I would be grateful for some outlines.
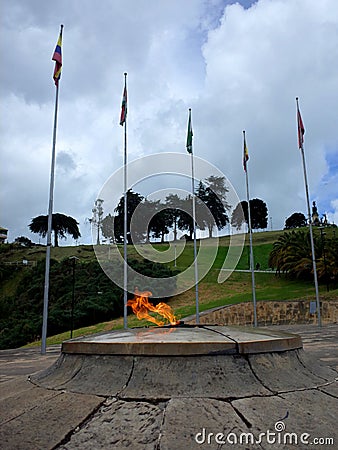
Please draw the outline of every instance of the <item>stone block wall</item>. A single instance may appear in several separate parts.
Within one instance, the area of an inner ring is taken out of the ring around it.
[[[258,326],[291,324],[317,324],[317,312],[310,313],[310,301],[306,300],[300,300],[296,301],[257,301],[257,318]],[[220,307],[200,313],[200,324],[235,325],[253,325],[254,321],[253,302],[244,302],[242,303]],[[338,322],[338,301],[321,301],[321,318],[322,324],[332,324]],[[192,316],[183,320],[187,323],[195,323],[195,317]]]

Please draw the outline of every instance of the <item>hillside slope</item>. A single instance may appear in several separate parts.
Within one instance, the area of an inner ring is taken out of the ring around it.
[[[87,332],[108,327],[122,326],[122,320],[117,318],[122,314],[123,292],[107,277],[98,264],[93,247],[84,246],[52,248],[51,285],[48,330],[49,335],[70,329],[70,321],[72,297],[72,273],[71,256],[77,256],[76,269],[74,324],[75,328],[86,326]],[[45,247],[20,248],[11,244],[0,246],[0,347],[6,348],[20,345],[39,338],[41,328],[44,278]],[[223,283],[218,283],[218,277],[228,250],[230,237],[222,237],[219,241],[218,251],[212,267],[199,284],[199,299],[200,311],[219,306],[252,300],[251,274],[248,270],[249,266],[249,249],[247,239],[235,272]],[[284,231],[253,233],[255,263],[259,262],[259,270],[255,274],[257,300],[273,300],[308,299],[315,297],[313,281],[291,280],[284,276],[277,276],[268,266],[268,258],[274,243]],[[195,288],[193,287],[178,295],[174,295],[170,288],[164,295],[179,319],[195,312]],[[193,263],[193,246],[191,241],[177,260],[166,265],[169,270],[182,271]],[[128,256],[141,263],[142,259],[133,246],[128,246]],[[159,252],[168,249],[168,243],[153,245]],[[130,317],[130,326],[138,326],[147,324]],[[337,298],[337,290],[327,294],[332,298]],[[321,295],[325,293],[327,286],[320,286]],[[159,271],[151,266],[150,276]],[[93,326],[99,322],[106,322],[110,325]],[[203,245],[208,244],[208,240],[204,240]],[[110,251],[107,245],[107,256]]]

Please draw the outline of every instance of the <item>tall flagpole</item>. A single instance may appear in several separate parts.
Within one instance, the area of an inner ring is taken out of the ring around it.
[[[304,140],[303,135],[304,137],[305,129],[302,120],[299,108],[298,97],[296,97],[297,111],[298,138],[299,149],[301,150],[303,170],[304,176],[304,181],[306,194],[307,208],[309,225],[310,235],[311,248],[313,269],[314,275],[314,279],[316,298],[316,305],[318,322],[318,326],[321,327],[321,321],[320,302],[318,285],[314,245],[312,225],[310,206],[309,195],[306,166],[305,159],[304,146],[303,144]]]
[[[47,328],[48,314],[49,288],[50,263],[51,247],[52,220],[53,208],[54,184],[55,163],[56,147],[57,119],[58,107],[59,85],[59,81],[61,74],[62,60],[61,53],[62,39],[63,25],[61,25],[60,33],[58,41],[52,60],[56,61],[54,73],[53,77],[55,82],[56,87],[53,134],[52,151],[51,166],[50,181],[49,198],[48,215],[47,238],[46,254],[45,277],[44,289],[43,312],[42,337],[41,344],[41,354],[46,354],[46,348]]]
[[[199,324],[200,320],[199,319],[199,301],[198,278],[197,252],[196,235],[196,210],[195,197],[194,174],[194,161],[192,147],[192,139],[193,135],[191,117],[191,108],[189,108],[188,130],[187,135],[187,142],[186,147],[188,152],[191,156],[191,167],[192,195],[193,219],[194,248],[194,263],[195,285],[195,293],[196,315],[196,324]]]
[[[127,284],[128,280],[127,273],[127,73],[124,73],[124,89],[122,103],[121,117],[120,121],[120,125],[124,126],[124,309],[124,328],[127,329],[128,328],[127,319],[127,307],[128,295]]]
[[[252,282],[252,296],[253,300],[254,318],[254,327],[257,327],[257,314],[256,295],[255,286],[254,263],[253,248],[252,237],[252,233],[250,204],[249,183],[248,179],[247,160],[249,159],[248,152],[246,144],[245,131],[243,131],[244,145],[244,153],[243,160],[244,168],[246,176],[246,190],[247,194],[248,214],[249,241],[250,245],[250,266]]]

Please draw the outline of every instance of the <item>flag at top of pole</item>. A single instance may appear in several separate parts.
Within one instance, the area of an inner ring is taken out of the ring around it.
[[[62,62],[62,37],[63,25],[61,25],[61,28],[58,40],[53,56],[52,55],[52,60],[55,61],[55,65],[53,77],[56,86],[58,86],[58,83],[61,76]]]
[[[243,166],[245,173],[247,170],[247,162],[249,159],[248,149],[247,147],[245,135],[245,131],[243,131],[244,140],[243,155]]]
[[[197,250],[196,237],[196,207],[195,202],[194,171],[194,161],[192,145],[193,132],[192,128],[191,113],[191,108],[189,108],[188,127],[187,132],[187,136],[186,147],[187,151],[191,156],[191,178],[192,188],[191,192],[192,200],[192,217],[193,221],[194,251],[194,262],[195,284],[195,292],[196,314],[196,324],[199,324],[199,301],[198,278]]]
[[[307,173],[304,153],[304,149],[303,145],[304,141],[305,128],[302,119],[299,108],[298,97],[296,97],[297,111],[298,142],[299,149],[301,150],[304,178],[307,208],[308,218],[308,222],[310,237],[311,248],[312,258],[313,272],[315,288],[316,296],[316,305],[318,322],[318,326],[321,327],[321,321],[320,302],[318,285],[316,264],[315,249],[313,236],[312,225],[312,220],[310,208],[310,198],[307,177]]]
[[[60,33],[52,59],[55,63],[53,78],[56,86],[55,95],[55,105],[54,116],[53,137],[50,179],[49,194],[48,217],[46,254],[45,277],[44,288],[43,311],[42,331],[41,338],[41,353],[46,354],[47,325],[48,319],[49,287],[51,246],[52,221],[53,211],[54,187],[54,180],[56,149],[57,120],[58,106],[59,81],[61,76],[62,60],[62,37],[63,25],[61,25]]]
[[[187,139],[186,146],[188,153],[192,154],[192,142],[193,134],[191,116],[191,108],[189,108],[189,117],[188,122]]]
[[[126,74],[127,76],[126,72],[124,75],[125,77],[125,83],[122,100],[121,110],[120,121],[120,125],[123,126],[126,120],[127,112],[127,93],[126,78]]]
[[[297,96],[296,100],[297,104],[297,115],[298,133],[298,141],[299,149],[303,148],[305,130],[302,119],[301,114],[299,109],[298,98]]]

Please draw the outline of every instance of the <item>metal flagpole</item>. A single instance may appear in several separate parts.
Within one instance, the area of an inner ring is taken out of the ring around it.
[[[299,108],[298,97],[296,97],[297,111],[298,138],[299,143],[299,147],[301,151],[303,168],[305,189],[306,193],[307,208],[309,225],[310,235],[311,248],[313,269],[314,275],[314,279],[316,298],[316,305],[318,322],[318,326],[321,327],[321,321],[320,302],[318,285],[316,265],[315,254],[312,225],[310,206],[309,195],[305,157],[303,142],[303,136],[305,131],[302,120]]]
[[[127,73],[124,73],[125,82],[123,98],[124,106],[124,168],[124,328],[126,329],[128,328],[127,317],[127,302],[128,298],[127,283],[128,280],[127,275],[127,80]]]
[[[187,150],[189,154],[190,152],[191,158],[191,169],[192,177],[191,175],[192,185],[192,195],[193,217],[193,223],[194,245],[194,263],[195,285],[195,292],[196,314],[196,324],[199,324],[200,320],[199,319],[199,302],[198,279],[198,273],[197,256],[196,233],[196,211],[195,198],[194,175],[194,163],[192,147],[192,137],[193,135],[191,117],[191,108],[189,108],[188,133],[187,131]]]
[[[246,176],[246,190],[247,194],[248,214],[249,241],[250,245],[250,264],[252,283],[252,295],[253,299],[254,317],[254,327],[257,327],[257,313],[256,298],[255,286],[254,263],[253,249],[252,238],[251,214],[250,207],[250,200],[249,187],[248,174],[246,162],[246,159],[248,159],[246,143],[245,135],[245,131],[243,131],[244,145],[244,168]]]
[[[194,172],[193,155],[191,152],[191,159],[192,181],[192,195],[193,217],[193,222],[194,244],[194,262],[195,284],[195,296],[196,302],[195,300],[196,306],[196,324],[199,324],[199,301],[198,278],[198,273],[197,256],[196,233],[196,214],[195,197],[194,176]]]
[[[47,238],[46,257],[44,290],[43,313],[42,335],[41,346],[41,354],[46,354],[47,323],[48,319],[49,284],[50,265],[51,245],[52,221],[53,206],[54,184],[55,163],[56,145],[57,121],[58,106],[59,86],[59,81],[62,62],[59,68],[59,70],[54,72],[54,78],[56,86],[55,106],[54,115],[53,140],[52,147],[51,170],[50,181],[49,198],[48,215]],[[62,43],[63,24],[61,26],[60,34],[57,46]],[[60,60],[61,58],[61,45],[60,47]],[[53,57],[54,60],[55,53]]]

